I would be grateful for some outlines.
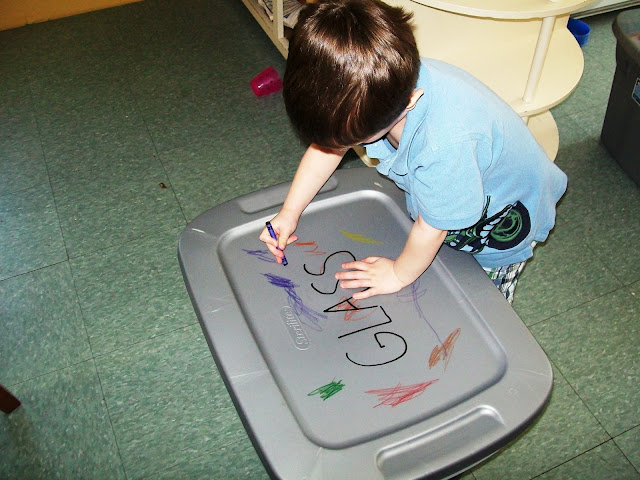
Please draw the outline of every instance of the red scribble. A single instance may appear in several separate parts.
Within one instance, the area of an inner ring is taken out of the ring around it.
[[[445,371],[451,358],[453,350],[454,345],[461,332],[460,328],[455,329],[440,346],[436,345],[433,349],[430,356],[429,361],[429,368],[432,368],[436,365],[442,360],[444,361],[444,367]]]
[[[314,248],[310,250],[305,250],[305,254],[306,253],[313,256],[325,255],[327,251],[320,251],[318,246],[315,241],[311,241],[313,242],[297,242],[293,245],[300,246],[313,246]]]
[[[399,383],[396,387],[374,390],[364,392],[366,393],[377,395],[380,402],[372,408],[374,408],[383,405],[394,407],[417,397],[421,395],[429,386],[438,381],[438,378],[427,382],[404,386]]]

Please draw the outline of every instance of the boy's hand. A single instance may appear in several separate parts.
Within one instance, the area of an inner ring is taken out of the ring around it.
[[[270,222],[278,238],[277,241],[271,237],[266,227],[263,230],[260,235],[259,239],[265,243],[270,251],[276,258],[277,263],[281,264],[284,256],[284,250],[288,244],[292,243],[298,240],[298,236],[293,234],[297,226],[297,220],[284,214],[281,212],[275,217]]]
[[[340,280],[340,286],[347,289],[356,288],[368,288],[367,290],[353,294],[352,299],[359,300],[382,294],[388,294],[397,292],[406,286],[397,276],[394,270],[395,261],[382,257],[368,257],[360,261],[342,263],[342,268],[349,271],[340,271],[335,274],[335,278]]]
[[[352,298],[358,300],[368,298],[375,295],[393,293],[397,292],[417,279],[431,264],[443,242],[447,232],[433,227],[426,223],[422,217],[418,217],[411,230],[403,251],[395,261],[381,257],[369,257],[359,261],[342,263],[342,268],[349,271],[343,271],[335,273],[335,278],[339,280],[341,288],[369,288],[367,290],[353,294]]]

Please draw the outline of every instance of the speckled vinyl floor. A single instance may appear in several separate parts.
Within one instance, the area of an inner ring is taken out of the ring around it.
[[[24,405],[9,416],[0,414],[0,479],[261,479],[267,476],[242,426],[217,371],[186,292],[176,257],[176,239],[188,221],[212,206],[242,194],[291,179],[303,148],[289,127],[280,95],[257,99],[248,87],[249,79],[269,64],[283,73],[285,62],[239,0],[147,1],[0,33],[0,382],[20,398]],[[551,359],[556,377],[549,407],[531,429],[494,458],[464,476],[471,479],[640,479],[640,191],[601,147],[599,136],[615,66],[612,14],[587,19],[593,30],[585,49],[585,74],[575,94],[554,110],[562,141],[556,162],[569,174],[570,188],[559,206],[557,228],[525,269],[514,306]],[[345,167],[359,167],[359,161],[352,158]]]

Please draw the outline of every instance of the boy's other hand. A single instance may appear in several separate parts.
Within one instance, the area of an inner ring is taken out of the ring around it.
[[[271,253],[275,256],[277,263],[281,264],[284,256],[284,251],[287,245],[292,243],[298,240],[298,236],[293,234],[297,226],[297,220],[289,218],[280,213],[270,221],[272,227],[278,239],[277,241],[271,237],[267,228],[265,227],[258,238],[264,242]]]
[[[341,267],[345,270],[350,271],[340,271],[335,274],[335,278],[341,281],[339,284],[342,288],[350,289],[355,288],[367,288],[367,290],[352,294],[352,299],[359,300],[371,297],[375,295],[395,293],[402,289],[405,285],[397,276],[394,270],[395,261],[382,257],[368,257],[363,260],[343,263]]]

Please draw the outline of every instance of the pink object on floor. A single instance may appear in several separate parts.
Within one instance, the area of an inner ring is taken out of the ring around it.
[[[282,81],[278,73],[273,66],[269,66],[255,77],[250,83],[252,90],[256,96],[264,96],[280,90],[283,86]]]

